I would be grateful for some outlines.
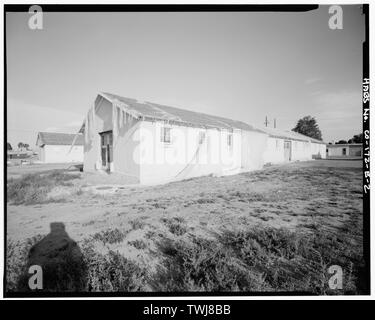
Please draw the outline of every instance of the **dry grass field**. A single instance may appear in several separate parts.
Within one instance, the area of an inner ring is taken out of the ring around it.
[[[275,292],[296,291],[315,294],[361,294],[364,289],[362,246],[362,169],[360,161],[317,160],[269,167],[259,171],[223,177],[202,177],[158,186],[146,187],[122,183],[120,178],[83,173],[68,167],[31,170],[18,175],[15,168],[8,172],[7,191],[7,291],[26,291],[27,267],[33,264],[43,264],[45,290],[58,291],[169,291],[177,292],[196,291],[240,291],[251,292],[264,291]],[[342,290],[331,290],[328,285],[330,265],[340,265],[344,272]]]

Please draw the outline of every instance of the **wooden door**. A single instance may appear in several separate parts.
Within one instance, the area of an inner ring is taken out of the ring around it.
[[[284,141],[284,160],[288,162],[291,161],[291,141]]]
[[[108,171],[110,170],[110,165],[113,161],[113,136],[112,131],[106,131],[108,132],[104,132],[100,133],[101,139],[101,151],[102,169]]]

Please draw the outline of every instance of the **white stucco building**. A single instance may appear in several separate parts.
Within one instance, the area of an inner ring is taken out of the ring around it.
[[[83,162],[84,152],[84,143],[82,134],[77,135],[75,134],[58,133],[44,132],[39,132],[37,138],[36,145],[38,146],[39,160],[45,163],[62,163],[79,162]],[[74,147],[72,145],[74,141]]]
[[[363,145],[360,143],[357,143],[353,144],[331,144],[327,145],[327,158],[348,159],[353,159],[357,158],[359,159],[363,157]]]
[[[106,93],[102,93],[97,96],[93,107],[89,111],[82,130],[85,134],[84,165],[84,171],[94,171],[98,170],[121,173],[135,178],[142,184],[148,184],[178,180],[197,176],[213,174],[220,175],[233,174],[248,170],[261,169],[263,165],[263,153],[267,135],[262,131],[242,122],[180,109],[147,102],[143,102]]]
[[[84,133],[84,171],[116,172],[136,179],[140,184],[150,184],[167,182],[205,175],[226,175],[263,168],[263,164],[299,160],[310,160],[316,157],[325,158],[325,143],[294,133],[283,132],[279,134],[270,133],[269,130],[258,129],[246,123],[229,119],[190,111],[149,102],[144,102],[107,93],[99,93],[96,98],[93,105],[88,112],[80,132]]]

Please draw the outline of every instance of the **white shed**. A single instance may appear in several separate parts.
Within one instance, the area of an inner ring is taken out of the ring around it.
[[[44,132],[39,132],[37,138],[36,144],[39,148],[39,160],[45,163],[58,163],[83,162],[83,155],[84,143],[82,134],[77,135],[75,134],[58,133]],[[74,146],[72,147],[73,142],[74,140]]]

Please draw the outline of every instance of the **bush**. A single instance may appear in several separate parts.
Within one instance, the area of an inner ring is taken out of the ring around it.
[[[269,291],[288,291],[318,294],[360,294],[366,292],[361,242],[355,243],[360,224],[352,220],[350,229],[335,234],[321,229],[308,233],[293,232],[283,229],[256,227],[243,231],[226,231],[216,239],[210,240],[199,238],[181,239],[175,240],[165,239],[157,244],[161,254],[161,264],[153,275],[149,276],[146,270],[117,252],[111,251],[104,253],[95,250],[93,239],[101,241],[105,244],[123,241],[125,234],[117,229],[100,232],[82,242],[83,263],[77,265],[67,257],[60,255],[56,269],[58,273],[51,273],[52,286],[47,289],[62,291],[76,290],[109,292],[146,291],[150,289],[157,291],[180,292],[194,291],[225,292],[242,291],[246,292]],[[32,247],[41,241],[41,235],[21,243],[8,241],[7,246],[7,262],[6,285],[7,291],[20,291],[20,284],[25,283],[24,275]],[[340,265],[343,270],[343,290],[332,290],[328,288],[328,268],[332,265]],[[128,243],[139,249],[145,248],[145,244],[141,239]],[[46,256],[48,262],[56,257]],[[61,277],[60,273],[67,276]]]
[[[245,291],[249,288],[256,290],[266,290],[261,274],[254,274],[250,272],[236,259],[226,250],[216,242],[200,239],[194,239],[192,243],[167,240],[159,244],[160,249],[166,256],[164,263],[164,267],[159,269],[152,282],[154,289],[158,291]]]
[[[37,235],[22,242],[18,241],[7,240],[6,265],[6,291],[17,291],[19,288],[19,281],[21,276],[25,271],[27,264],[29,251],[34,245],[40,241],[44,237],[41,235]]]
[[[133,291],[142,291],[147,290],[146,283],[146,272],[133,262],[127,259],[117,252],[110,251],[104,255],[94,250],[91,238],[84,241],[81,250],[77,245],[76,249],[83,253],[76,259],[78,255],[69,254],[68,250],[62,250],[67,248],[63,248],[53,256],[49,254],[44,261],[43,270],[43,291],[53,291],[57,292],[74,291],[88,292],[93,291],[109,292],[114,291],[122,292]],[[22,242],[7,241],[7,259],[6,288],[7,292],[29,291],[28,284],[29,275],[26,270],[34,247],[43,240],[44,236],[37,236]]]
[[[227,231],[217,240],[207,240],[196,238],[188,241],[176,241],[166,240],[160,243],[159,247],[165,256],[163,266],[154,277],[153,286],[157,291],[243,291],[250,292],[263,291],[300,292],[318,294],[358,294],[362,292],[361,285],[363,262],[360,250],[343,239],[326,231],[319,231],[312,233],[304,234],[283,229],[258,227],[246,231],[232,232]],[[343,269],[344,275],[343,290],[331,290],[328,286],[328,281],[331,276],[327,269],[332,265],[340,265]]]
[[[95,251],[90,243],[86,242],[83,246],[83,250],[87,269],[87,278],[86,291],[91,292],[118,292],[143,291],[147,290],[146,285],[146,272],[136,264],[123,256],[117,252],[111,251],[106,254],[102,254]]]
[[[43,203],[48,201],[47,198],[49,192],[55,187],[60,185],[63,186],[68,184],[68,181],[79,178],[79,175],[66,173],[62,170],[53,170],[52,172],[44,173],[39,173],[23,175],[22,177],[9,179],[7,183],[7,201],[17,205],[22,204],[26,204],[26,205]]]
[[[122,242],[126,236],[126,233],[121,231],[120,230],[116,228],[117,229],[110,229],[100,232],[97,233],[92,236],[93,239],[96,240],[103,242],[103,244],[112,244]]]
[[[141,240],[133,240],[135,241],[130,241],[127,243],[135,247],[136,249],[141,250],[145,249],[148,246]]]
[[[145,225],[145,224],[142,220],[138,219],[134,219],[129,222],[133,230],[142,229]]]
[[[318,280],[315,275],[311,279],[305,277],[306,267],[306,261],[299,259],[303,257],[302,253],[307,250],[307,240],[296,234],[283,229],[275,229],[271,228],[263,229],[259,228],[248,231],[238,232],[228,232],[224,233],[222,240],[225,245],[233,250],[237,258],[244,262],[249,269],[263,274],[266,284],[277,291],[312,291],[305,282],[314,282],[313,287]]]
[[[300,291],[318,294],[347,293],[359,293],[360,289],[356,284],[361,277],[360,266],[364,263],[361,258],[361,251],[352,244],[346,242],[343,235],[338,236],[326,231],[318,230],[313,233],[304,234],[283,229],[267,228],[256,228],[243,232],[225,232],[222,238],[222,242],[234,251],[237,258],[244,262],[250,269],[260,271],[268,285],[278,291]],[[328,286],[328,279],[332,276],[327,273],[330,265],[338,265],[342,267],[345,275],[344,287],[341,292],[333,292]],[[359,267],[355,270],[354,265]]]
[[[171,233],[177,236],[180,236],[186,233],[187,232],[187,228],[184,223],[184,219],[180,217],[175,217],[171,219],[169,219],[163,218],[162,220],[164,223],[168,228]]]

